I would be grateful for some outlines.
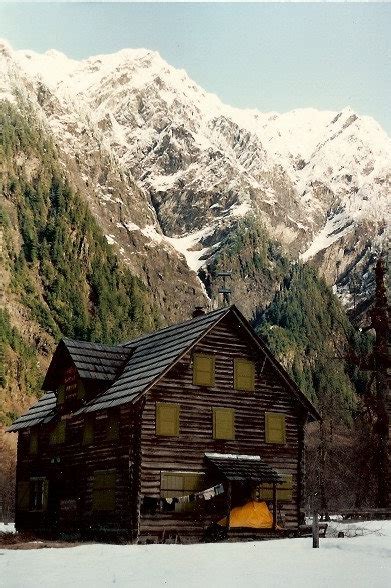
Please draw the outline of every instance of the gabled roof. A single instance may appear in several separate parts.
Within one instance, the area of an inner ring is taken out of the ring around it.
[[[229,313],[230,308],[223,308],[211,312],[138,338],[124,344],[126,348],[132,348],[133,352],[123,371],[109,389],[83,407],[79,412],[90,412],[116,406],[133,401],[156,381],[162,377],[166,371],[202,337],[213,326]]]
[[[58,345],[46,375],[42,388],[46,390],[55,387],[56,371],[58,362],[63,360],[64,351],[68,353],[73,362],[78,374],[81,379],[90,379],[102,381],[113,381],[132,353],[132,348],[119,345],[113,346],[74,340],[63,338]]]
[[[81,378],[112,381],[111,386],[78,410],[76,414],[98,411],[135,401],[162,377],[220,321],[228,315],[232,315],[254,343],[263,353],[299,402],[308,412],[311,419],[320,420],[320,416],[316,409],[299,388],[237,308],[233,306],[216,310],[189,320],[137,338],[116,347],[65,339],[61,341],[55,353],[45,379],[44,385],[49,386],[54,379],[57,361],[61,356],[61,349],[66,348]],[[16,430],[35,425],[53,417],[55,406],[55,394],[50,392],[7,430]]]
[[[47,392],[44,396],[23,415],[16,420],[7,430],[9,432],[17,431],[23,429],[28,428],[41,423],[47,423],[55,416],[56,402],[56,397],[54,392]]]

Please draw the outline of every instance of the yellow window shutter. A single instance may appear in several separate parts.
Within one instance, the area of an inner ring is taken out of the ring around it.
[[[93,416],[89,415],[88,415],[84,423],[83,436],[82,444],[87,445],[93,443],[94,439],[94,420]]]
[[[20,481],[17,485],[17,506],[18,510],[22,511],[29,510],[30,485],[29,481]]]
[[[83,383],[80,379],[77,384],[77,397],[79,400],[83,400],[85,398],[86,394],[85,388]]]
[[[107,511],[115,509],[115,498],[116,476],[116,470],[108,470],[106,471],[98,471],[94,472],[92,495],[92,508],[96,511]]]
[[[185,479],[184,475],[180,473],[170,472],[161,472],[161,497],[173,497],[182,496],[184,493],[184,483]]]
[[[156,405],[156,434],[163,436],[179,436],[179,419],[180,407],[178,404],[170,403],[162,403],[158,402]]]
[[[58,443],[63,443],[65,442],[66,430],[66,421],[60,421],[58,424]]]
[[[30,444],[29,446],[30,454],[35,455],[38,453],[38,432],[36,431],[32,431],[30,434]]]
[[[59,421],[52,430],[50,435],[50,439],[49,443],[52,444],[58,444],[63,443],[65,442],[66,428],[66,421]]]
[[[213,355],[194,354],[193,359],[193,382],[195,385],[206,386],[210,387],[214,386],[215,374],[215,359]]]
[[[231,440],[235,440],[235,413],[234,409],[226,408],[219,408],[213,407],[213,433],[214,439]]]
[[[267,443],[285,444],[286,438],[285,415],[280,413],[266,412],[265,415],[265,439]]]
[[[119,437],[120,428],[119,427],[119,422],[120,416],[119,412],[115,411],[116,412],[110,412],[108,417],[107,430],[107,436],[108,440],[117,440]]]
[[[238,390],[251,391],[255,391],[255,365],[252,361],[245,359],[239,358],[235,358],[234,363],[234,388]]]
[[[59,386],[57,390],[57,401],[58,405],[60,405],[64,404],[65,400],[65,384],[64,386],[63,384]]]
[[[292,501],[293,497],[293,479],[292,475],[283,475],[284,483],[276,485],[276,489],[277,499],[280,502],[288,502]],[[269,501],[273,500],[273,493],[272,484],[261,484],[259,487],[259,499]]]

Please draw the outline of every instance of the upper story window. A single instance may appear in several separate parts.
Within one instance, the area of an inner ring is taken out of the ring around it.
[[[36,455],[38,452],[38,433],[36,430],[32,430],[30,433],[29,447],[29,451],[31,455]]]
[[[170,403],[166,403],[156,402],[156,435],[165,436],[179,436],[179,419],[180,407],[178,404]]]
[[[234,387],[236,390],[251,391],[255,391],[255,366],[254,362],[243,358],[234,358]]]
[[[265,412],[265,437],[266,443],[282,444],[286,444],[286,430],[285,415],[280,413],[270,412]]]
[[[65,386],[66,385],[62,384],[57,388],[57,404],[59,405],[63,405],[65,401]]]
[[[66,428],[66,421],[58,421],[55,426],[51,431],[49,443],[52,445],[64,443],[65,442]]]
[[[193,357],[193,383],[196,385],[211,387],[214,386],[215,374],[215,359],[213,355],[209,355],[197,353]]]
[[[82,442],[83,445],[88,445],[92,443],[93,444],[95,431],[94,432],[95,424],[95,420],[93,415],[87,415],[84,424]]]
[[[227,440],[235,440],[235,413],[234,409],[227,408],[213,407],[213,435],[214,439]]]
[[[108,440],[110,441],[119,439],[120,427],[120,412],[117,410],[111,410],[108,415],[106,435]]]

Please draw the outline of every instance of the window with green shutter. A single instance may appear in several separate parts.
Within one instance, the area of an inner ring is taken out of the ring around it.
[[[39,477],[35,478],[30,478],[29,497],[29,510],[34,511],[43,511],[47,509],[48,497],[48,479]]]
[[[82,445],[87,445],[92,444],[94,440],[94,436],[95,420],[93,415],[87,415],[84,424],[83,432]]]
[[[49,443],[52,445],[60,444],[65,442],[66,430],[66,421],[59,421],[52,430],[51,432],[50,439]]]
[[[64,404],[65,400],[65,385],[63,384],[57,388],[57,404],[60,405]]]
[[[161,497],[169,498],[182,496],[196,492],[202,489],[202,485],[205,479],[205,474],[196,472],[161,472]]]
[[[156,402],[156,435],[163,436],[179,436],[179,419],[180,407],[178,404],[170,403],[166,403]]]
[[[236,390],[251,391],[255,391],[255,366],[254,362],[246,359],[240,358],[234,358],[234,387]]]
[[[86,394],[85,386],[81,380],[79,380],[77,384],[77,399],[82,400],[85,398]]]
[[[193,383],[196,385],[211,387],[214,386],[215,374],[215,359],[213,355],[197,354],[199,353],[193,355]]]
[[[286,440],[286,436],[285,415],[280,413],[266,412],[265,415],[265,439],[267,443],[281,444],[285,444]]]
[[[92,494],[92,509],[95,511],[109,511],[115,509],[115,498],[116,476],[116,470],[101,470],[94,472]]]
[[[161,472],[161,497],[170,498],[183,496],[192,494],[203,489],[205,478],[205,474],[194,472]],[[197,502],[193,501],[192,502],[182,503],[171,503],[163,502],[163,511],[187,512],[192,511],[197,507]]]
[[[277,501],[282,502],[291,502],[293,493],[293,479],[292,475],[282,475],[284,482],[281,484],[276,485]],[[271,501],[273,498],[273,488],[272,484],[261,484],[258,488],[258,493],[257,498],[264,501]]]
[[[25,511],[29,510],[30,498],[30,481],[19,481],[17,485],[17,509],[20,511]]]
[[[111,441],[119,439],[120,425],[120,412],[116,410],[111,410],[108,415],[107,424],[107,439]]]
[[[214,439],[229,440],[235,440],[235,413],[234,409],[227,408],[223,408],[213,407],[213,435]]]
[[[36,430],[32,430],[30,433],[29,451],[31,455],[36,455],[38,452],[38,433]]]

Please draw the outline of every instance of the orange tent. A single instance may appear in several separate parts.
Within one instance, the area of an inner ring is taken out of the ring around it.
[[[230,528],[240,527],[243,528],[268,529],[273,527],[273,517],[265,502],[250,501],[244,505],[232,509],[230,515]],[[227,526],[227,519],[226,517],[217,522],[222,526]]]

